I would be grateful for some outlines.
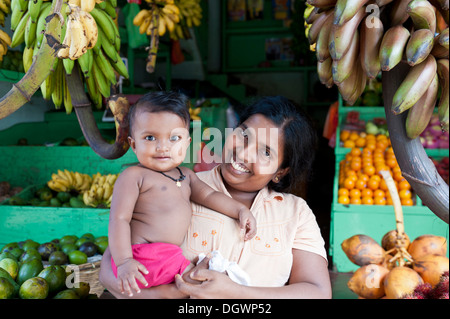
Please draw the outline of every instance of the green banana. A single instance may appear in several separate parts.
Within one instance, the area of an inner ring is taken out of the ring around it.
[[[25,30],[29,17],[29,11],[27,11],[22,17],[22,18],[18,24],[12,36],[11,43],[10,47],[13,48],[20,44],[24,42]]]
[[[411,139],[417,138],[425,129],[430,121],[434,109],[436,104],[439,83],[437,74],[436,73],[428,89],[416,103],[408,110],[408,114],[406,119],[405,126],[407,136]]]
[[[106,1],[104,1],[105,5],[104,11],[113,19],[115,19],[117,15],[115,8],[114,8],[110,2]]]
[[[41,11],[37,22],[36,31],[36,41],[38,48],[39,48],[42,42],[44,36],[44,32],[46,24],[45,19],[50,13],[51,11],[51,5],[49,2],[45,2],[41,7]]]
[[[111,64],[113,67],[119,74],[120,75],[127,79],[129,78],[129,74],[126,66],[123,61],[118,52],[116,52],[117,58],[116,57],[117,62],[111,62]]]
[[[107,40],[105,35],[102,29],[98,29],[98,38],[97,42],[100,42],[99,46],[101,46],[108,57],[108,58],[114,62],[116,62],[116,52],[117,52],[113,44]]]
[[[23,63],[25,74],[29,69],[33,61],[33,55],[34,47],[25,47],[23,53]]]
[[[439,59],[437,62],[437,71],[441,87],[441,96],[438,103],[438,114],[442,129],[443,130],[448,132],[449,128],[449,96],[450,92],[449,91],[450,87],[449,72],[449,59]]]
[[[66,114],[70,114],[72,112],[73,106],[70,93],[65,75],[63,73],[62,79],[63,77],[63,96],[64,94],[63,100],[66,113]],[[69,60],[71,59],[67,59],[65,60]]]
[[[36,39],[36,33],[37,23],[31,19],[31,15],[27,22],[24,34],[24,40],[26,48],[33,47]],[[33,0],[29,0],[31,1]]]
[[[83,75],[85,78],[89,77],[91,73],[90,66],[90,61],[91,57],[90,57],[93,53],[94,52],[90,49],[88,49],[85,54],[81,55],[78,59],[78,62]]]
[[[437,65],[436,60],[433,55],[430,54],[423,62],[414,66],[410,69],[398,88],[393,97],[391,109],[394,114],[399,114],[411,108],[421,97],[426,91],[430,85],[433,79],[437,69]]]
[[[92,71],[93,77],[98,88],[100,93],[105,97],[109,97],[111,93],[110,92],[110,88],[109,81],[107,80],[102,72],[96,62],[96,59],[94,58],[92,69]]]
[[[30,12],[30,16],[33,22],[37,23],[37,19],[39,15],[41,6],[43,2],[43,0],[29,0],[28,3],[28,11]]]
[[[94,59],[97,65],[103,73],[107,81],[110,81],[114,86],[117,82],[113,67],[105,56],[102,50],[98,50],[98,52],[94,54]]]
[[[90,13],[94,18],[96,22],[98,27],[102,29],[106,36],[106,39],[110,41],[110,42],[114,44],[116,39],[116,36],[115,31],[111,23],[109,15],[104,11],[100,9],[96,8],[94,8]]]
[[[53,81],[54,75],[54,71],[51,71],[47,78],[45,80],[40,86],[42,95],[45,100],[49,100],[52,98],[52,94],[54,85],[54,79]]]
[[[333,24],[340,26],[344,24],[354,17],[360,9],[369,0],[338,0],[335,7],[335,11],[333,20]]]
[[[86,78],[86,84],[87,90],[91,98],[91,100],[97,109],[100,109],[102,106],[102,96],[99,91],[99,89],[94,78],[94,76],[89,76],[91,77]]]
[[[12,31],[15,31],[21,19],[25,13],[25,10],[23,10],[20,8],[20,4],[16,1],[17,2],[12,2],[11,24],[11,27],[10,27]],[[13,8],[13,3],[18,3],[14,6]]]
[[[107,2],[109,2],[113,7],[117,7],[117,0],[107,0]]]
[[[65,72],[66,73],[69,75],[72,74],[72,70],[73,70],[75,64],[75,60],[67,59],[62,59],[63,64]]]
[[[18,0],[18,2],[20,6],[21,10],[25,11],[23,12],[27,11],[28,7],[28,4],[29,0]]]
[[[62,61],[60,59],[59,61],[56,68],[54,72],[54,86],[51,97],[56,109],[60,109],[63,101],[63,89],[64,91],[63,85],[63,81],[62,77],[64,76],[63,67]]]
[[[406,54],[407,60],[409,65],[413,66],[420,63],[427,58],[433,47],[434,41],[434,35],[431,30],[427,29],[420,29],[414,31],[411,36],[406,46]]]
[[[95,7],[100,8],[98,9],[104,10],[106,6],[106,1],[102,1],[101,3],[96,3]]]

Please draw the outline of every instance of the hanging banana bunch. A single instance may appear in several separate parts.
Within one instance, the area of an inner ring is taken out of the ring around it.
[[[120,43],[120,38],[117,25],[114,21],[116,14],[115,8],[117,4],[116,0],[64,0],[61,11],[65,22],[61,31],[61,45],[57,53],[57,57],[52,66],[50,74],[40,86],[44,99],[53,101],[55,108],[60,109],[63,104],[67,114],[71,113],[73,107],[64,74],[72,74],[72,72],[80,72],[83,76],[89,97],[96,108],[101,109],[103,97],[108,98],[111,93],[111,86],[117,83],[118,75],[128,78],[128,71],[119,55]],[[43,31],[46,25],[45,19],[49,15],[51,8],[51,2],[44,2],[40,0],[12,0],[17,2],[23,1],[27,3],[27,7],[16,5],[12,7],[11,28],[14,32],[11,41],[11,48],[25,43],[23,61],[25,72],[31,65],[33,57],[38,51],[43,41]]]
[[[442,130],[449,131],[449,0],[378,0],[374,1],[362,0],[307,0],[307,6],[304,13],[307,37],[316,52],[318,75],[321,83],[329,87],[336,85],[344,100],[352,106],[364,90],[368,79],[373,79],[382,71],[390,71],[404,59],[411,67],[393,97],[392,110],[394,114],[408,112],[405,126],[408,137],[414,139],[420,135],[430,120],[433,111],[437,105]],[[384,26],[379,16],[382,11],[387,14],[388,20]]]

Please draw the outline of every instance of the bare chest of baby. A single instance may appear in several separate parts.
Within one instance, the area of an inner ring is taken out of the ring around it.
[[[192,214],[190,199],[191,192],[188,180],[182,181],[179,188],[174,181],[164,178],[158,178],[150,183],[143,183],[134,211],[130,225],[131,229],[131,240],[132,244],[159,242],[169,243],[177,245],[181,245],[189,226]]]

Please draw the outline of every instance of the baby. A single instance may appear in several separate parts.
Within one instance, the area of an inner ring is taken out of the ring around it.
[[[112,256],[112,265],[113,271],[118,280],[120,290],[132,296],[132,289],[139,293],[141,288],[172,283],[176,274],[183,274],[194,266],[185,258],[180,247],[190,224],[192,214],[190,200],[226,215],[240,220],[241,233],[245,233],[245,240],[251,239],[256,233],[256,220],[247,207],[228,196],[214,190],[198,178],[194,172],[185,167],[179,167],[184,159],[191,140],[189,133],[190,120],[188,110],[189,100],[185,95],[172,92],[153,92],[145,95],[131,108],[129,116],[129,143],[139,162],[136,166],[129,167],[122,172],[115,183],[110,213],[109,230],[109,245]]]

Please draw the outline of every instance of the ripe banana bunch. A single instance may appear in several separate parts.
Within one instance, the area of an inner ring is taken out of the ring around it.
[[[200,5],[200,0],[178,0],[175,4],[179,7],[180,13],[181,23],[177,27],[175,31],[174,38],[191,38],[188,28],[201,26],[202,13],[202,9]]]
[[[156,4],[156,2],[150,1],[146,1],[151,5],[150,9],[143,9],[135,16],[132,23],[138,27],[141,34],[146,33],[147,35],[151,35],[153,30],[157,31],[159,36],[163,36],[167,31],[171,32],[171,33],[175,31],[175,27],[180,21],[180,11],[178,7],[172,3],[167,3],[161,7]]]
[[[68,192],[73,190],[79,192],[77,193],[82,193],[86,191],[91,187],[92,179],[90,175],[77,172],[69,171],[66,169],[62,170],[58,170],[57,173],[53,173],[50,180],[47,183],[48,187],[53,190],[59,192]]]
[[[93,207],[110,207],[112,198],[114,184],[119,174],[114,174],[102,175],[99,173],[92,175],[92,183],[89,189],[83,193],[83,200],[85,205]]]
[[[405,124],[408,136],[412,139],[416,138],[426,126],[437,103],[442,129],[448,131],[449,123],[448,69],[449,49],[449,9],[448,0],[308,0],[304,14],[306,35],[312,50],[316,52],[319,81],[328,87],[336,85],[342,97],[348,104],[353,105],[363,92],[368,79],[374,79],[383,71],[388,72],[402,61],[406,62],[412,67],[394,95],[392,103],[392,112],[396,114],[408,111],[408,119]],[[380,12],[386,13],[387,21],[380,19]]]
[[[55,60],[50,74],[40,86],[44,99],[53,101],[55,108],[60,109],[63,104],[67,114],[71,113],[73,108],[70,94],[66,80],[66,75],[76,71],[82,73],[88,94],[92,102],[99,110],[102,106],[102,99],[111,95],[111,85],[116,85],[118,75],[128,78],[128,71],[119,54],[121,43],[118,28],[113,19],[117,17],[115,9],[117,5],[117,0],[64,0],[61,12],[65,22],[61,31],[62,44],[57,54],[59,59]],[[44,38],[45,18],[50,14],[51,2],[37,0],[35,5],[33,0],[12,0],[11,28],[14,32],[11,42],[11,47],[25,43],[23,61],[25,72],[31,65],[33,56],[37,54]]]
[[[3,59],[3,56],[6,55],[6,54],[8,50],[8,45],[9,47],[11,43],[11,39],[10,37],[7,33],[0,29],[0,61],[4,60]]]
[[[11,12],[11,7],[12,5],[11,0],[0,0],[0,25],[4,27],[5,25],[5,19],[7,15]]]
[[[200,113],[202,108],[200,107],[192,108],[191,106],[189,109],[190,119],[193,120],[201,120]]]

